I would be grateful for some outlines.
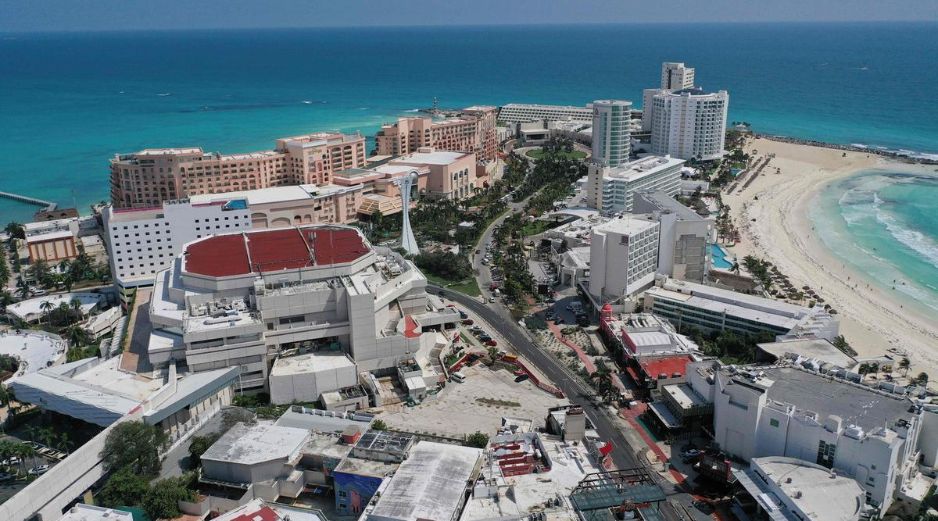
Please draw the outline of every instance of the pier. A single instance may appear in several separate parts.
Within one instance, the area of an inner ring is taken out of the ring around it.
[[[14,200],[32,205],[44,207],[45,211],[54,211],[57,207],[57,203],[14,193],[0,191],[0,198],[4,198]]]

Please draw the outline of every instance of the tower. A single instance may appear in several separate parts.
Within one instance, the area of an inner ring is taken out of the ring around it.
[[[630,146],[630,130],[631,102],[622,100],[598,100],[593,102],[592,153],[592,161],[601,165],[611,167],[616,167],[629,162]]]
[[[401,243],[401,247],[410,255],[417,255],[420,253],[419,248],[409,221],[409,208],[411,188],[416,181],[418,175],[416,171],[410,171],[408,174],[395,180],[395,184],[399,187],[403,207]]]

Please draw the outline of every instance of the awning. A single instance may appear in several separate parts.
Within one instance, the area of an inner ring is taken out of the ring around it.
[[[656,401],[649,404],[649,408],[668,429],[678,429],[682,427],[681,422],[673,415],[664,402]]]

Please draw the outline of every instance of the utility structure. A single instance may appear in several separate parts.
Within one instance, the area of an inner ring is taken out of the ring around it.
[[[412,170],[405,175],[394,180],[394,184],[399,188],[402,202],[402,223],[401,246],[409,255],[419,255],[420,251],[409,220],[409,210],[411,190],[418,177],[417,170]]]

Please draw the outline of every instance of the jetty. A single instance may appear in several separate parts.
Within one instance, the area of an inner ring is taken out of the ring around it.
[[[32,197],[14,193],[0,191],[0,198],[4,198],[14,200],[32,205],[44,207],[44,210],[49,211],[54,211],[57,207],[57,203],[52,202]]]

